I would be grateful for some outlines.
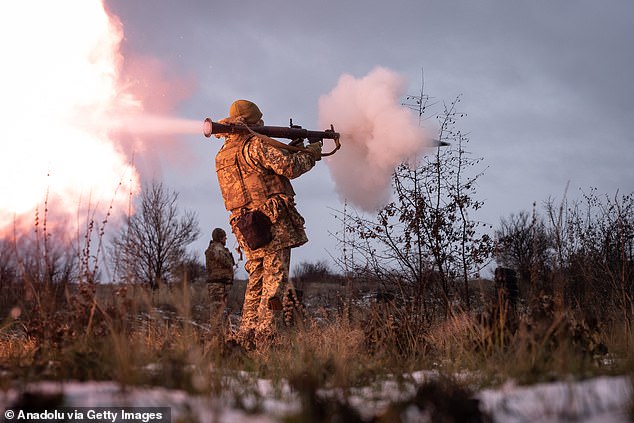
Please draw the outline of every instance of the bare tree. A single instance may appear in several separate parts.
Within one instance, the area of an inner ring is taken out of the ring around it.
[[[405,282],[406,288],[412,288],[418,312],[428,319],[439,308],[444,315],[450,314],[453,301],[462,299],[465,306],[470,307],[469,279],[473,278],[490,257],[492,241],[486,233],[481,233],[478,222],[469,214],[482,207],[482,202],[475,200],[476,181],[483,173],[470,174],[468,170],[480,163],[480,159],[471,159],[465,149],[468,138],[455,127],[457,119],[465,115],[457,111],[458,98],[437,115],[440,125],[438,139],[453,143],[450,148],[438,148],[435,155],[422,157],[415,163],[403,163],[393,173],[394,199],[371,217],[341,213],[337,216],[344,224],[344,234],[340,234],[340,240],[345,242],[344,248],[349,257],[354,254],[357,274],[370,272],[381,280],[393,285]],[[415,100],[411,107],[421,115],[427,108],[427,98],[422,92],[420,96],[410,96],[407,100]]]
[[[197,216],[192,212],[186,211],[181,217],[178,208],[178,194],[164,187],[162,183],[155,181],[143,187],[138,212],[129,217],[127,224],[116,238],[112,240],[116,275],[122,280],[148,284],[151,288],[156,289],[162,283],[169,282],[177,273],[182,261],[186,258],[186,247],[199,236],[199,230]]]
[[[519,275],[520,289],[531,287],[531,275],[534,279],[539,272],[535,272],[540,262],[545,262],[548,251],[552,245],[551,238],[542,219],[534,212],[532,218],[527,211],[522,211],[517,214],[512,214],[507,218],[501,218],[499,229],[495,230],[496,245],[494,254],[498,264],[507,267],[515,269]]]
[[[294,280],[296,281],[296,285],[303,284],[307,282],[322,282],[335,279],[336,275],[330,270],[328,263],[324,260],[320,260],[315,262],[302,262],[295,266],[294,271]]]

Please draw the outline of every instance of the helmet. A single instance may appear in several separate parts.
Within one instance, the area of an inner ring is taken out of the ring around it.
[[[230,107],[230,118],[242,117],[247,124],[257,124],[262,117],[262,113],[256,104],[250,101],[246,100],[235,100]]]
[[[215,228],[212,232],[212,240],[218,242],[219,242],[224,238],[226,238],[226,232],[221,228]]]

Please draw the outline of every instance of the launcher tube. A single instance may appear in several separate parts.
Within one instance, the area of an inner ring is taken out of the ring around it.
[[[293,127],[263,126],[257,126],[249,125],[248,128],[244,125],[230,124],[222,124],[217,122],[213,122],[210,118],[206,118],[204,122],[203,132],[206,137],[211,137],[212,134],[243,134],[250,133],[249,129],[253,132],[275,138],[282,138],[294,140],[297,139],[306,139],[312,142],[327,139],[339,140],[340,134],[336,132],[332,129],[323,131],[316,131]]]
[[[213,134],[244,134],[255,133],[267,136],[273,138],[283,138],[293,140],[302,140],[306,139],[310,143],[317,142],[321,142],[325,139],[332,139],[335,143],[335,148],[331,151],[326,153],[322,153],[322,156],[328,156],[333,154],[341,147],[340,142],[340,134],[334,131],[332,124],[330,129],[323,131],[317,131],[307,130],[297,126],[284,127],[272,126],[256,126],[241,124],[225,124],[212,121],[210,118],[205,118],[203,126],[203,134],[209,138]],[[292,141],[291,145],[295,145]]]

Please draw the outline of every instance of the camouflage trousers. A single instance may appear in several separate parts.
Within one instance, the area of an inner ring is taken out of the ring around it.
[[[210,321],[213,325],[222,326],[227,300],[228,293],[232,286],[232,284],[225,281],[213,281],[207,283],[207,287],[208,291],[210,308]]]
[[[244,338],[266,339],[274,334],[283,323],[283,309],[288,298],[287,296],[291,249],[285,248],[261,257],[247,260],[245,268],[249,274],[249,278],[245,294],[240,331],[240,336]]]

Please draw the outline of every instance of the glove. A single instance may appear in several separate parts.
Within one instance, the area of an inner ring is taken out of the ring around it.
[[[308,153],[312,154],[316,161],[322,160],[321,159],[322,147],[322,143],[320,142],[314,142],[309,144],[306,148]]]

